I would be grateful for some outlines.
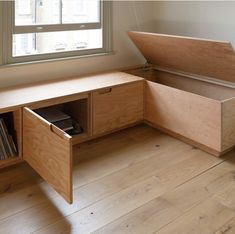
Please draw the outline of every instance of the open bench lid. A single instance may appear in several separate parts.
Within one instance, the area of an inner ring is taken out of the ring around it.
[[[210,78],[222,80],[222,81],[235,82],[235,54],[231,43],[227,42],[209,40],[185,37],[153,33],[137,32],[132,31],[127,33],[132,40],[144,56],[148,63],[171,70],[194,74]]]

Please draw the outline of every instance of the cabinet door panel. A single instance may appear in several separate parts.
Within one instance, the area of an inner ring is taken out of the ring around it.
[[[123,127],[143,120],[143,88],[144,82],[141,82],[109,88],[94,92],[93,95],[93,135],[98,135],[112,131]]]
[[[23,108],[23,157],[26,162],[46,181],[64,198],[67,202],[72,203],[72,141],[70,136],[28,108]]]

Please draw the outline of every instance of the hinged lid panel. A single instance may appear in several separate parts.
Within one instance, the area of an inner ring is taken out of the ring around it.
[[[231,82],[235,82],[235,55],[231,43],[201,39],[159,34],[139,32],[128,32],[128,34],[132,40],[144,56],[149,63],[162,67],[176,70],[208,77]]]

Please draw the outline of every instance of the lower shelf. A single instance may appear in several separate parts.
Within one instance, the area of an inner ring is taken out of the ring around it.
[[[2,168],[17,164],[22,162],[23,161],[21,157],[15,157],[7,159],[4,160],[0,160],[0,168]]]
[[[83,142],[89,139],[90,137],[88,133],[85,132],[77,135],[72,136],[72,144],[75,145]]]

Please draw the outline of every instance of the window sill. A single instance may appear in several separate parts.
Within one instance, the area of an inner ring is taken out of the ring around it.
[[[75,56],[59,58],[47,59],[43,60],[39,60],[28,62],[22,62],[7,64],[0,65],[0,69],[7,68],[22,66],[28,65],[41,64],[46,63],[50,63],[64,61],[71,60],[75,60],[87,58],[91,58],[101,56],[108,56],[113,55],[116,53],[113,51],[108,52],[100,53],[87,55]]]

